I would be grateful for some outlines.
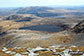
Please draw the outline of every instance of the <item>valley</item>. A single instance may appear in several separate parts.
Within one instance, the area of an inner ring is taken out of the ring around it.
[[[50,50],[46,51],[38,51],[37,53],[41,54],[37,56],[44,56],[48,55],[53,56],[57,56],[53,54],[52,53],[52,47],[54,51],[55,50],[56,50],[57,46],[61,46],[59,47],[58,48],[58,52],[62,46],[63,47],[62,51],[68,49],[72,49],[72,50],[76,48],[77,51],[79,48],[80,52],[81,50],[84,51],[83,48],[84,50],[84,14],[83,7],[79,8],[81,9],[76,9],[80,7],[72,8],[74,7],[67,8],[69,7],[60,8],[46,7],[42,7],[36,6],[36,7],[14,8],[10,8],[8,9],[10,10],[6,11],[8,8],[3,10],[3,7],[2,10],[4,11],[1,11],[0,16],[0,52],[1,50],[0,55],[2,56],[12,56],[17,55],[22,56],[22,53],[20,52],[25,52],[24,56],[29,56],[27,55],[31,53],[27,53],[27,50],[24,50],[27,48],[34,49],[39,46],[41,49],[41,47],[43,48],[47,48]],[[9,52],[3,51],[2,50],[3,47],[8,49],[9,50]],[[13,54],[11,54],[13,55],[9,54],[13,52],[10,52],[11,51],[14,51]],[[17,47],[16,50],[13,48]],[[9,13],[6,13],[7,11]],[[20,48],[19,50],[17,49]],[[5,10],[6,12],[4,12]],[[54,45],[54,49],[53,47]],[[39,49],[38,47],[37,49]]]

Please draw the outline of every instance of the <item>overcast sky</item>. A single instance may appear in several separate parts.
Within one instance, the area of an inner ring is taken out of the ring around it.
[[[0,7],[20,7],[33,6],[54,6],[52,5],[57,6],[69,6],[67,5],[71,6],[75,6],[84,5],[84,0],[0,0]]]

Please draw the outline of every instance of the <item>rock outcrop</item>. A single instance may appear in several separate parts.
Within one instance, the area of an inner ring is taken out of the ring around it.
[[[75,26],[73,27],[72,32],[79,33],[84,33],[84,20],[80,22]]]
[[[84,56],[83,52],[84,54],[84,52],[81,51],[84,51],[84,46],[81,47],[77,46],[68,46],[70,47],[66,46],[61,46],[57,45],[55,46],[51,46],[46,48],[40,47],[41,48],[37,47],[33,48],[21,47],[8,48],[4,47],[5,48],[0,49],[0,56],[63,56],[61,55],[66,56],[71,56],[77,54],[83,56]],[[34,52],[34,50],[36,51],[38,52]],[[6,51],[2,51],[5,50],[6,49]],[[47,50],[44,49],[49,49]],[[46,50],[44,51],[41,50]],[[74,51],[74,52],[73,53],[73,51]]]
[[[22,20],[25,21],[23,20],[29,21],[33,19],[33,18],[27,16],[21,15],[11,15],[9,16],[4,18],[4,20]]]

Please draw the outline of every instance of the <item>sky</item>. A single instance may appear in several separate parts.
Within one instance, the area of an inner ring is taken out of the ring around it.
[[[0,7],[22,7],[35,6],[77,6],[84,5],[84,0],[0,0]]]

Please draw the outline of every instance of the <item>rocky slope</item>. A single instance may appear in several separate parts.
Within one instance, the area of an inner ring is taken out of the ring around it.
[[[73,27],[72,32],[79,33],[84,33],[84,20],[82,21],[75,26]]]
[[[18,29],[18,28],[26,26],[40,25],[43,24],[50,24],[57,25],[56,21],[55,24],[53,20],[54,20],[56,19],[51,20],[51,19],[46,19],[44,22],[44,19],[41,19],[36,21],[34,20],[33,20],[29,22],[19,22],[9,21],[5,20],[7,21],[1,21],[0,24],[1,28],[2,26],[1,30],[3,30],[0,32],[6,32],[6,34],[1,36],[0,39],[1,40],[0,43],[0,47],[4,47],[2,46],[7,47],[17,47],[15,46],[20,47],[18,46],[22,47],[26,47],[24,46],[29,47],[36,47],[37,46],[48,47],[48,46],[60,44],[61,45],[74,45],[72,44],[77,45],[83,45],[83,43],[84,39],[80,36],[84,36],[82,35],[75,34],[69,33],[67,32],[69,31],[63,31],[56,33],[55,31],[54,33],[52,32],[39,31],[31,30],[22,30]],[[49,23],[52,21],[53,21],[53,23]],[[46,21],[48,20],[48,22]],[[48,44],[45,44],[46,43]]]
[[[51,33],[38,31],[24,30],[11,30],[7,32],[7,34],[0,38],[1,41],[0,42],[1,46],[0,44],[0,47],[6,46],[4,47],[34,47],[38,46],[47,47],[52,45],[61,44],[63,45],[66,44],[72,43],[72,39],[69,35],[65,34],[65,35],[62,33]]]

